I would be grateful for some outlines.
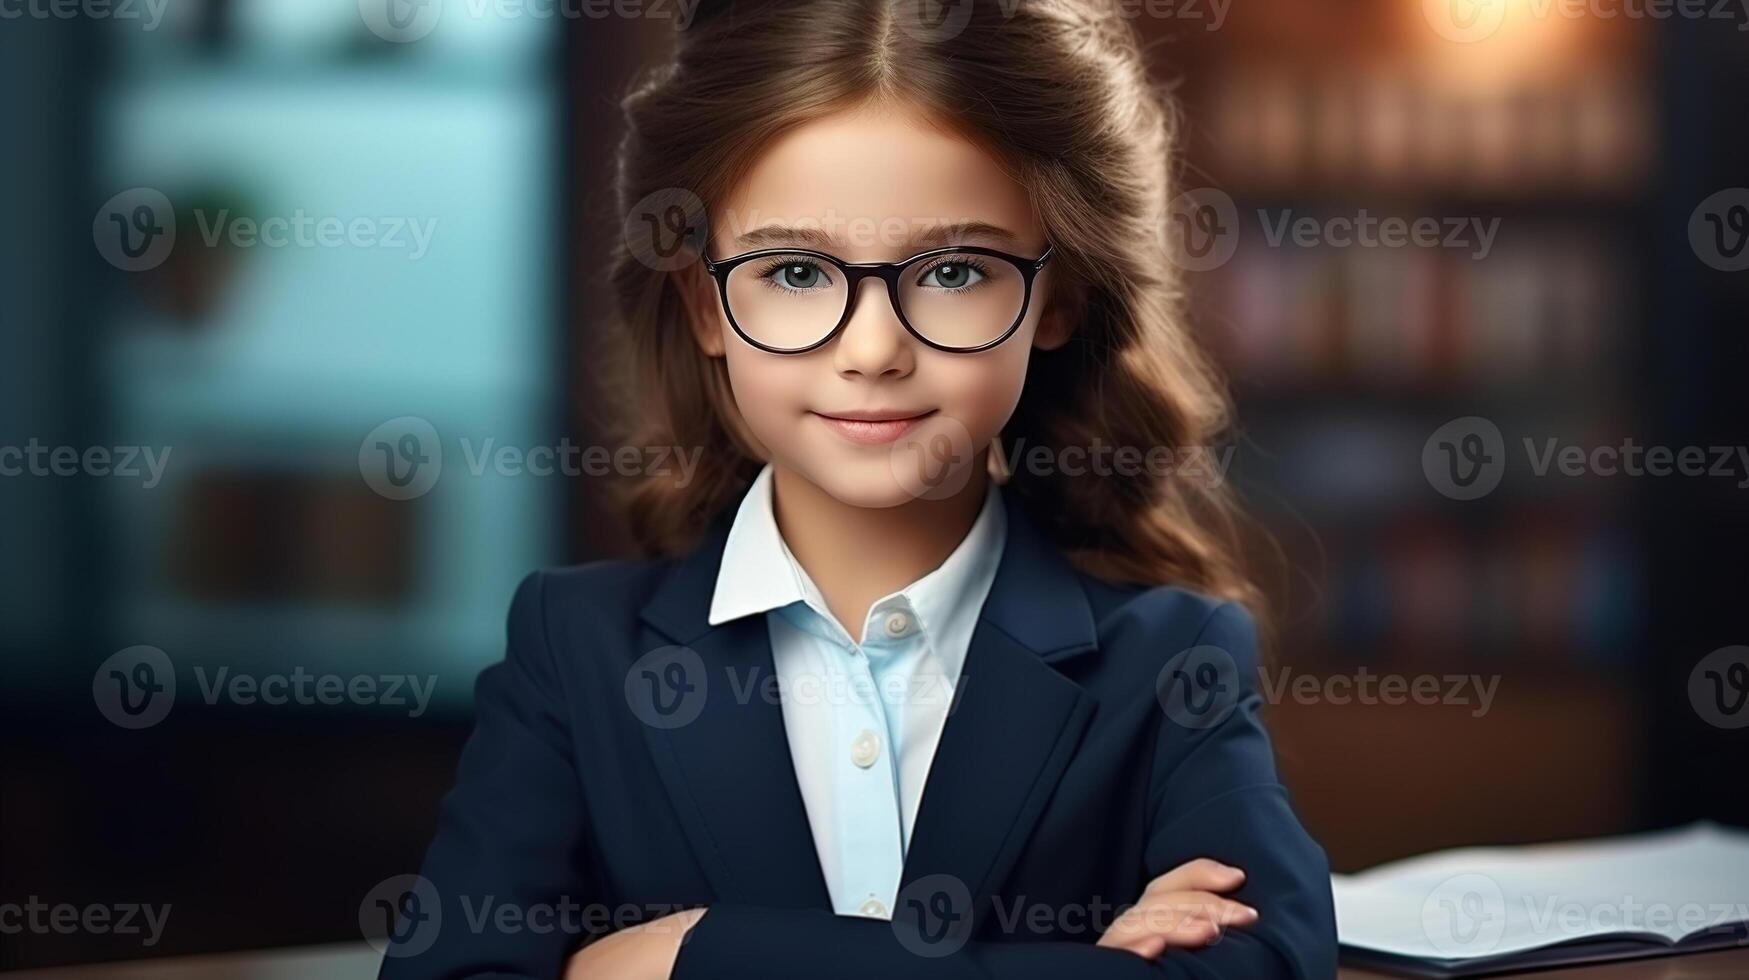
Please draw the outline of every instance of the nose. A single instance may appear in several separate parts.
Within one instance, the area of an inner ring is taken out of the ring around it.
[[[885,286],[878,278],[871,277],[860,283],[850,320],[834,343],[834,364],[841,376],[895,380],[909,375],[915,367],[915,352],[909,335],[898,318]]]

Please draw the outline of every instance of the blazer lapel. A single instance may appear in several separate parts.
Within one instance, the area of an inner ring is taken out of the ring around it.
[[[1000,884],[1028,838],[1094,714],[1094,701],[1051,664],[1095,648],[1095,625],[1078,575],[1031,523],[1009,492],[1003,492],[1009,528],[1004,553],[974,632],[924,790],[901,878],[901,906],[905,887],[928,876],[950,875],[971,892],[974,910]],[[690,841],[716,893],[726,900],[777,907],[832,909],[785,733],[768,630],[763,615],[711,627],[706,617],[733,512],[732,505],[692,553],[675,564],[642,611],[649,648],[680,644],[698,654],[708,679],[701,711],[691,723],[666,729],[644,726],[665,785],[686,825]]]
[[[1093,716],[1094,701],[1077,685],[1059,673],[1051,663],[1095,648],[1096,626],[1077,574],[1028,520],[1010,493],[1004,492],[1009,530],[1004,554],[974,633],[952,706],[930,768],[902,876],[900,906],[906,905],[905,888],[920,879],[947,874],[969,893],[975,911],[1002,882],[1031,833]]]
[[[832,909],[791,758],[765,616],[749,616],[712,628],[706,617],[730,521],[719,519],[700,546],[676,564],[643,610],[649,649],[676,643],[694,652],[702,663],[706,679],[700,714],[689,723],[671,728],[644,727],[662,778],[686,826],[691,843],[715,891],[723,900],[774,907]]]

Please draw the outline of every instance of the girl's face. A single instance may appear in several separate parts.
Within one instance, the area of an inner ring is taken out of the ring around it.
[[[701,347],[709,356],[724,357],[739,412],[773,464],[794,471],[845,504],[888,508],[924,496],[943,496],[964,485],[1019,402],[1031,347],[1056,347],[1068,338],[1057,311],[1046,314],[1056,261],[1039,272],[1023,322],[1003,344],[978,353],[948,353],[928,346],[907,331],[893,309],[884,283],[874,276],[861,282],[844,329],[830,343],[803,354],[772,354],[749,345],[735,333],[702,266],[695,267],[688,294]],[[819,118],[789,131],[766,148],[733,194],[711,213],[710,257],[719,260],[761,248],[807,248],[850,261],[897,261],[943,245],[978,245],[1036,260],[1048,245],[1023,188],[980,148],[940,130],[909,110],[886,108],[847,111]],[[785,286],[822,287],[811,271],[796,283],[780,266]],[[965,283],[964,272],[947,271],[946,285]],[[772,237],[777,226],[801,231]],[[904,274],[913,279],[926,267],[914,266]]]

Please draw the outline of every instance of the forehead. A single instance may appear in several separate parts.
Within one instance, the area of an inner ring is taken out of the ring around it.
[[[906,108],[851,109],[816,118],[789,130],[766,146],[711,220],[717,255],[775,246],[827,247],[849,260],[896,258],[936,244],[944,227],[979,224],[1008,232],[986,230],[955,238],[954,244],[984,244],[1028,253],[1043,244],[1026,189],[982,148]],[[768,231],[775,225],[808,231],[810,240],[774,241]]]

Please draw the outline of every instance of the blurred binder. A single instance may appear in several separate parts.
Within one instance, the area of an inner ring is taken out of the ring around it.
[[[1353,875],[1332,875],[1343,963],[1421,976],[1456,977],[1749,945],[1749,833],[1702,822],[1682,829],[1625,837],[1513,848],[1462,848],[1401,860]]]

